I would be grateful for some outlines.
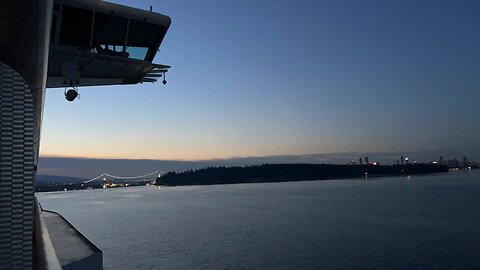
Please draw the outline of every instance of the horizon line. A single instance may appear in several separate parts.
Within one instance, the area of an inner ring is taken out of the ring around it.
[[[220,157],[216,157],[204,159],[185,159],[141,158],[110,157],[93,157],[79,156],[57,155],[44,155],[40,154],[39,158],[54,158],[77,159],[105,160],[127,160],[150,161],[160,161],[183,162],[195,162],[218,161],[223,161],[239,159],[260,158],[294,157],[304,157],[320,155],[326,155],[324,156],[333,155],[372,155],[379,154],[377,155],[396,154],[404,153],[406,154],[423,153],[446,152],[444,153],[453,152],[462,152],[462,150],[449,149],[447,150],[444,149],[440,150],[421,150],[399,151],[393,151],[383,152],[375,151],[371,152],[365,151],[337,152],[303,153],[305,154],[288,154],[266,155],[238,156]]]

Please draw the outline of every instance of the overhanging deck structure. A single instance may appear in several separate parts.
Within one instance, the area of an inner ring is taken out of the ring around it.
[[[71,88],[66,94],[68,101],[77,96],[69,94],[78,87],[85,86],[131,84],[154,82],[164,77],[170,66],[152,63],[159,49],[171,22],[169,17],[161,14],[97,0],[5,0],[0,2],[0,186],[0,269],[96,269],[93,265],[83,266],[77,263],[82,261],[101,265],[101,252],[59,215],[49,212],[44,212],[34,203],[34,180],[38,158],[44,100],[46,88],[60,87]],[[78,248],[67,252],[65,246],[78,244]]]

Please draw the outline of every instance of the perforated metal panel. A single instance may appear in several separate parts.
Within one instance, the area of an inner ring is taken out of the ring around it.
[[[33,139],[33,99],[29,88],[19,74],[7,65],[0,62],[0,269],[32,269],[33,245],[33,227],[34,217],[33,213],[34,205],[34,162]]]

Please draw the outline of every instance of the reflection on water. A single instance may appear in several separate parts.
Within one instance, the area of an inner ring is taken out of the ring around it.
[[[295,183],[245,184],[217,186],[170,187],[166,188],[140,187],[37,194],[44,208],[60,212],[83,233],[103,250],[105,269],[300,269],[480,269],[480,171],[471,171],[437,175],[349,180],[318,181]]]

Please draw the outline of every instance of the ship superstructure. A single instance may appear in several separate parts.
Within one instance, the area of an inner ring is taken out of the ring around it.
[[[102,252],[83,236],[59,214],[42,210],[34,198],[34,180],[37,167],[45,92],[47,88],[64,87],[66,100],[72,101],[78,96],[77,87],[86,86],[132,84],[157,81],[160,77],[166,84],[165,75],[170,66],[152,63],[171,23],[170,17],[148,10],[143,10],[98,0],[44,0],[40,1],[18,0],[6,0],[0,2],[0,173],[0,269],[102,269]]]

